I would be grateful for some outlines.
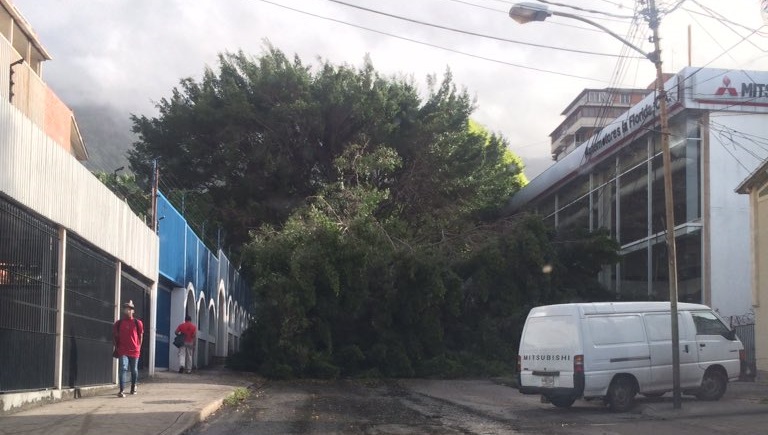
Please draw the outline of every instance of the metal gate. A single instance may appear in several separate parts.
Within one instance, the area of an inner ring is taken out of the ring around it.
[[[70,235],[67,240],[64,327],[63,368],[64,384],[73,387],[112,383],[114,374],[112,353],[113,341],[113,327],[115,307],[115,278],[116,262],[74,235]]]
[[[50,223],[38,218],[0,197],[0,393],[12,391],[50,388],[54,386],[57,295],[58,290],[57,275],[57,265],[59,258],[59,241],[57,229]]]
[[[732,316],[730,319],[730,325],[743,344],[745,349],[745,359],[742,363],[740,379],[743,380],[754,381],[757,373],[756,364],[756,343],[754,317],[754,313],[749,313],[742,316]]]

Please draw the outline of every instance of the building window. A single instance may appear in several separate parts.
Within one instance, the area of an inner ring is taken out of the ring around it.
[[[620,233],[619,240],[622,246],[648,237],[648,206],[647,202],[648,198],[648,171],[646,165],[641,165],[631,171],[626,173],[620,177],[620,207],[619,211],[620,219]]]
[[[644,246],[643,248],[623,255],[620,265],[620,292],[622,300],[648,300],[648,251]]]
[[[687,222],[693,222],[699,220],[701,216],[701,196],[699,140],[687,140],[671,149],[672,159],[672,177],[675,221],[675,225],[680,225]],[[654,157],[652,165],[652,232],[656,234],[666,231],[666,216],[663,171],[663,156],[659,154]]]
[[[630,104],[631,102],[631,94],[620,94],[620,103],[623,104]]]
[[[703,302],[702,283],[702,240],[700,230],[690,233],[677,236],[676,241],[678,268],[678,297],[681,302],[699,303]],[[668,263],[668,248],[664,238],[659,238],[652,248],[651,283],[651,299],[656,300],[669,301]]]
[[[608,93],[601,91],[589,91],[587,97],[587,101],[590,102],[604,102],[608,101]]]

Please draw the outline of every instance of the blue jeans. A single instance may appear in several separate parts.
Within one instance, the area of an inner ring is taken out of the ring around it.
[[[136,385],[138,378],[138,369],[137,365],[138,361],[138,358],[136,358],[125,356],[121,356],[119,359],[119,373],[118,377],[119,381],[119,390],[122,391],[124,390],[124,378],[126,373],[130,368],[131,376],[131,385],[134,386]]]

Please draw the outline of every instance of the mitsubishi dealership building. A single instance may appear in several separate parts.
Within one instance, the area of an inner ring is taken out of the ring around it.
[[[752,308],[749,198],[735,192],[736,187],[768,156],[768,72],[695,68],[686,68],[665,82],[669,106],[676,236],[678,255],[679,301],[709,304],[724,316],[739,316],[749,313]],[[617,299],[668,300],[668,279],[662,158],[656,93],[652,92],[622,115],[604,124],[598,133],[576,147],[512,198],[511,210],[537,212],[559,231],[605,228],[620,243],[622,259],[619,264],[606,268],[601,275],[602,282],[617,294]]]

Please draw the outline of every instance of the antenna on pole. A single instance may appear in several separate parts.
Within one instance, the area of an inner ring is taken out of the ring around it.
[[[159,169],[157,159],[153,161],[152,183],[151,206],[151,212],[152,218],[151,223],[151,227],[154,232],[157,233],[158,227],[158,204],[159,182]]]
[[[688,50],[688,67],[692,66],[692,27],[689,23],[687,30]]]

